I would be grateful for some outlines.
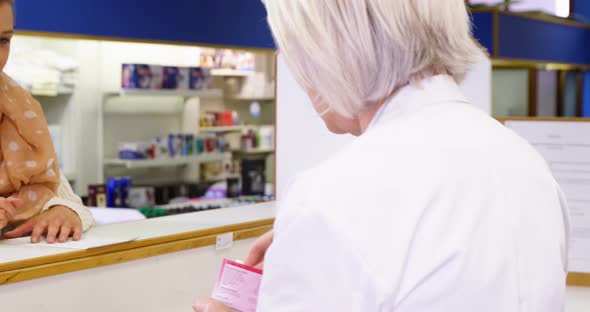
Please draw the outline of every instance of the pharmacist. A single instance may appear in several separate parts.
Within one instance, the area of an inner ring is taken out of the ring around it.
[[[257,311],[386,311],[407,312],[430,311],[548,312],[563,311],[565,298],[567,210],[561,191],[541,156],[523,140],[494,120],[468,103],[458,86],[468,68],[482,54],[470,35],[470,21],[464,0],[328,1],[304,0],[265,0],[269,21],[281,53],[300,84],[309,94],[315,108],[331,132],[356,134],[357,139],[329,160],[300,175],[293,183],[278,212],[273,240],[266,254]],[[194,311],[226,311],[227,307],[209,300],[195,302]]]

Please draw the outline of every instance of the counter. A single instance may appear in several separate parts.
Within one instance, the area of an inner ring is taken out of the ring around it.
[[[197,298],[209,296],[223,258],[243,258],[255,238],[271,228],[276,209],[274,203],[262,204],[166,217],[137,222],[96,227],[87,234],[111,237],[127,237],[131,234],[141,234],[137,241],[91,250],[70,252],[56,248],[42,248],[0,246],[0,301],[4,309],[24,312],[49,311],[74,312],[80,311],[93,312],[115,311],[170,312],[190,311],[191,302]],[[569,286],[566,312],[578,312],[587,311],[590,295],[590,289]],[[216,235],[233,231],[236,240],[232,248],[217,252],[214,247]]]
[[[72,251],[59,248],[0,245],[0,285],[14,283],[44,277],[146,258],[215,244],[216,235],[233,232],[235,241],[258,236],[271,229],[275,212],[274,202],[254,205],[228,208],[164,217],[129,223],[98,226],[85,233],[86,237],[96,237],[112,239],[138,237],[133,241],[114,245],[79,251]]]

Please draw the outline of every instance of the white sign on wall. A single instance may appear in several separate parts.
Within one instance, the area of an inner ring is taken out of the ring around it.
[[[590,273],[590,122],[527,121],[507,121],[506,125],[524,138],[535,147],[545,159],[566,197],[570,211],[571,219],[571,233],[569,249],[569,270],[573,272]]]

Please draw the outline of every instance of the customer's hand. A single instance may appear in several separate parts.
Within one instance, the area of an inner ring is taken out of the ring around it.
[[[255,267],[261,269],[263,268],[264,258],[267,251],[273,240],[274,235],[274,231],[271,230],[260,237],[255,241],[250,250],[244,262],[247,266]]]
[[[5,233],[5,238],[13,238],[20,237],[31,232],[31,243],[38,243],[42,235],[46,234],[46,242],[50,244],[57,242],[64,243],[72,236],[73,240],[77,241],[81,239],[82,233],[82,225],[79,216],[72,210],[64,206],[55,206],[46,211],[41,214],[30,219],[13,231]]]
[[[0,230],[7,226],[10,220],[12,220],[17,214],[17,207],[21,204],[21,200],[17,198],[11,197],[5,198],[0,196]]]
[[[197,300],[193,305],[193,310],[196,312],[229,312],[233,311],[230,308],[223,304],[219,302],[212,299],[200,299],[202,300]]]

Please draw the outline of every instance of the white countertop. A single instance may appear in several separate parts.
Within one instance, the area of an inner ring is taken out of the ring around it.
[[[208,211],[204,211],[157,218],[127,223],[97,226],[85,233],[83,237],[90,237],[114,239],[127,239],[132,236],[139,240],[156,238],[166,236],[244,223],[274,218],[276,211],[276,202],[251,205],[232,207]],[[0,264],[9,262],[25,260],[39,257],[66,253],[73,251],[68,249],[48,247],[13,246],[0,244]]]

